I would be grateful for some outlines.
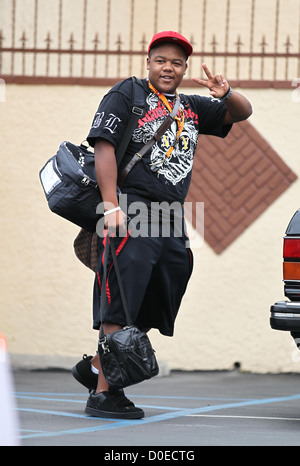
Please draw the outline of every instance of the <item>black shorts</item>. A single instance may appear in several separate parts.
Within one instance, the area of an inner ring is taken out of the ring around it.
[[[145,237],[141,236],[133,237],[129,235],[123,238],[114,238],[119,267],[132,323],[141,328],[157,328],[163,335],[172,336],[174,332],[174,323],[193,268],[193,258],[191,250],[186,247],[186,236],[177,237],[172,234],[168,237]],[[108,264],[108,274],[106,286],[107,292],[107,301],[103,321],[115,323],[122,326],[126,325],[126,319],[119,291],[113,263]],[[100,317],[100,296],[102,287],[104,244],[106,239],[100,238],[100,255],[94,283],[93,310],[93,329],[99,329],[101,324]]]

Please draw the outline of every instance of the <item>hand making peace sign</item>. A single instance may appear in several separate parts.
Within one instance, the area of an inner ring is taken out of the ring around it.
[[[196,78],[192,78],[193,80],[194,81],[200,85],[207,87],[210,91],[210,95],[215,98],[220,98],[224,96],[227,92],[229,88],[229,85],[227,81],[224,76],[220,74],[215,76],[213,76],[205,63],[202,66],[205,73],[208,79],[209,80],[204,80]]]

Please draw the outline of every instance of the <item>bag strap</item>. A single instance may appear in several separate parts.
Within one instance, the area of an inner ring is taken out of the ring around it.
[[[143,117],[145,112],[145,95],[143,86],[140,80],[134,76],[132,76],[132,88],[131,111],[131,115],[123,137],[120,143],[116,152],[117,165],[119,166],[125,153],[133,132],[137,125],[139,119]]]
[[[122,302],[124,309],[126,317],[127,324],[128,326],[132,325],[129,314],[128,309],[127,303],[121,278],[114,244],[112,239],[107,233],[104,255],[103,274],[103,278],[102,283],[103,283],[100,301],[100,316],[101,322],[100,335],[100,340],[104,338],[103,319],[103,313],[106,302],[107,292],[106,287],[108,258],[109,248],[111,249],[112,258],[116,274]]]

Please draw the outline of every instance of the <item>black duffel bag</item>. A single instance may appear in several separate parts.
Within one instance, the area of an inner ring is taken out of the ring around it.
[[[61,143],[56,155],[52,156],[40,171],[39,176],[51,211],[79,226],[90,232],[94,232],[96,228],[96,224],[101,215],[96,213],[97,205],[102,201],[101,196],[96,179],[94,159],[94,153],[83,144],[78,146],[67,141]]]

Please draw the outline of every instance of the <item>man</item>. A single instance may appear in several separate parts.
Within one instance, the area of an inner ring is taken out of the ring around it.
[[[163,335],[173,336],[175,319],[192,271],[192,253],[187,246],[183,223],[181,235],[174,233],[175,218],[171,216],[169,237],[162,234],[160,216],[158,222],[159,235],[151,236],[151,209],[154,204],[166,202],[170,205],[175,202],[182,207],[190,184],[193,160],[199,133],[226,137],[233,123],[247,119],[252,113],[250,102],[243,96],[232,89],[223,75],[212,76],[208,68],[204,63],[205,80],[194,78],[195,82],[209,89],[211,97],[180,95],[181,105],[175,121],[160,140],[156,142],[138,164],[130,171],[122,188],[122,194],[125,198],[128,211],[138,202],[147,207],[142,223],[146,235],[132,235],[128,232],[117,238],[118,260],[132,321],[141,328],[157,328]],[[187,70],[187,61],[192,52],[192,45],[181,34],[171,31],[165,31],[154,35],[149,46],[147,60],[148,80],[142,80],[145,93],[146,111],[133,134],[122,162],[123,167],[153,135],[161,123],[172,109],[178,88]],[[104,203],[107,232],[127,232],[127,212],[120,208],[117,192],[118,171],[115,154],[130,115],[131,81],[125,80],[113,87],[100,104],[88,137],[89,143],[94,147],[97,179]],[[143,417],[144,412],[127,399],[122,391],[112,392],[103,376],[98,355],[84,359],[73,368],[73,375],[92,391],[87,402],[86,413],[100,417],[137,418]],[[113,269],[108,277],[109,299],[103,320],[105,333],[111,333],[126,324]],[[103,261],[99,260],[94,287],[94,328],[99,330],[100,324],[99,308]],[[100,238],[101,257],[103,253],[103,239]]]

